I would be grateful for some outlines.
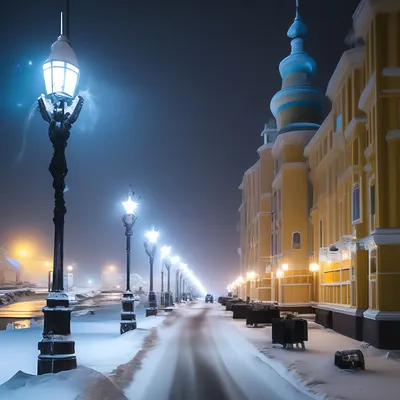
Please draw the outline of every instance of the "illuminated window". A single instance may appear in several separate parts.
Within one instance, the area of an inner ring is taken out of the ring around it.
[[[360,189],[359,184],[355,184],[353,187],[352,194],[352,222],[356,222],[360,220]]]
[[[295,249],[301,249],[301,234],[298,232],[294,232],[292,236],[292,248]]]

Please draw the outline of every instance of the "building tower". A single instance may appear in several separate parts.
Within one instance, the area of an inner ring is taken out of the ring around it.
[[[313,78],[316,74],[316,62],[304,50],[304,40],[307,35],[307,28],[300,16],[297,3],[295,18],[287,33],[291,41],[291,53],[279,64],[279,70],[282,80],[282,89],[271,99],[270,108],[277,122],[278,135],[272,150],[274,161],[274,180],[272,186],[271,250],[271,262],[273,277],[272,297],[288,307],[305,306],[309,309],[311,298],[312,277],[309,272],[309,213],[312,202],[308,173],[309,168],[304,153],[304,149],[320,126],[325,116],[329,103],[324,93],[313,85]]]

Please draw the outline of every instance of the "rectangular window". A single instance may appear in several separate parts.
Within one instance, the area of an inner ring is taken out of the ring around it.
[[[371,274],[375,274],[377,270],[377,258],[376,249],[371,249],[369,253],[369,273]]]
[[[360,220],[360,189],[358,184],[353,185],[352,198],[352,222],[356,222]]]
[[[375,216],[375,184],[372,184],[370,187],[370,214],[371,216]]]
[[[335,132],[336,132],[342,129],[342,114],[338,114],[340,115],[337,115],[335,122]]]
[[[320,220],[319,225],[319,234],[320,248],[324,247],[323,246],[323,224],[322,220]]]

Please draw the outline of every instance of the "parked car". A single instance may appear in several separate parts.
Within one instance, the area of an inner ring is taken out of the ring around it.
[[[205,302],[208,303],[213,303],[214,300],[213,295],[209,294],[208,293],[205,297]]]

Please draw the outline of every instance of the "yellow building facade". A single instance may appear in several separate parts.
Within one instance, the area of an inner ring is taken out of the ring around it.
[[[400,0],[362,0],[353,16],[354,47],[343,54],[328,85],[326,97],[312,85],[312,77],[315,73],[315,63],[302,49],[307,30],[298,13],[288,32],[293,52],[280,64],[282,88],[271,101],[271,110],[277,121],[277,136],[269,153],[273,164],[272,180],[263,183],[260,175],[257,203],[261,214],[262,185],[271,189],[265,209],[270,217],[261,231],[258,224],[250,229],[255,247],[254,253],[264,257],[248,258],[250,252],[244,232],[248,227],[248,220],[241,218],[241,274],[245,279],[248,274],[254,278],[250,283],[239,285],[245,293],[239,294],[258,300],[274,300],[280,302],[282,308],[302,312],[313,309],[318,323],[342,333],[380,348],[394,349],[400,346],[396,339],[400,336],[400,299],[397,295],[397,289],[400,285]],[[246,208],[244,201],[248,198],[245,174],[242,185],[243,199],[241,210]],[[271,291],[250,290],[268,284]],[[264,255],[269,247],[269,258]]]

